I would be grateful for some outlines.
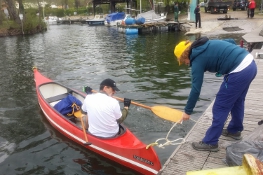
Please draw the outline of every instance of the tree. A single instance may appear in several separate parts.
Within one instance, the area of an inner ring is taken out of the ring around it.
[[[24,7],[22,1],[23,0],[18,0],[19,6],[19,14],[22,14],[24,19],[25,19]]]
[[[39,16],[38,14],[39,18],[39,21],[42,21],[40,20],[45,18],[44,17],[43,11],[44,7],[42,8],[41,9],[41,5],[39,1],[40,0],[37,0],[38,8],[38,12]]]
[[[5,2],[7,5],[7,9],[11,20],[14,20],[16,23],[21,24],[21,22],[17,11],[16,8],[14,0],[5,0]]]
[[[68,9],[68,0],[62,0],[62,6],[64,9]]]
[[[75,7],[78,11],[78,9],[80,5],[80,1],[79,0],[75,0]]]
[[[0,26],[3,22],[4,18],[4,13],[3,15],[1,8],[2,10],[2,0],[0,0]]]

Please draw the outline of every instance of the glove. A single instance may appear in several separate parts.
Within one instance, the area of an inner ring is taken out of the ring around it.
[[[84,87],[83,86],[83,91],[87,93],[88,94],[92,94],[92,88],[91,88],[88,86]]]
[[[125,98],[124,99],[124,107],[129,107],[131,103],[131,99]]]

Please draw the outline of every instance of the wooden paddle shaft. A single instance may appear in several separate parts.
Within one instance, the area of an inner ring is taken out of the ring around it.
[[[131,100],[131,104],[133,104],[144,108],[152,110],[151,109],[151,107],[145,105],[132,101]],[[118,100],[123,102],[124,100],[124,98],[121,98],[119,97],[114,96],[112,97]],[[93,90],[92,91],[93,93],[97,93],[97,91]]]
[[[131,104],[133,104],[150,110],[156,115],[159,117],[164,119],[167,120],[178,123],[179,122],[183,119],[182,118],[183,112],[180,111],[175,109],[163,106],[155,106],[151,107],[138,103],[131,101]],[[123,98],[119,98],[119,97],[114,96],[112,97],[118,100],[123,102],[124,100]],[[93,93],[98,93],[94,90],[92,90]]]
[[[84,135],[86,143],[87,142],[88,142],[86,131],[84,123],[82,117],[80,117],[81,122]]]
[[[133,104],[144,108],[152,110],[151,109],[151,107],[145,105],[132,101],[131,100],[131,104]],[[124,101],[124,99],[123,98],[119,98],[119,97],[114,96],[112,97],[120,101]]]

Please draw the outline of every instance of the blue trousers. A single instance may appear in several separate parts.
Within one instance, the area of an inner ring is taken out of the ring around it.
[[[224,80],[221,85],[216,97],[212,110],[213,118],[212,124],[207,131],[205,136],[202,141],[207,144],[216,145],[218,142],[219,138],[222,133],[223,128],[229,114],[231,112],[232,118],[227,128],[230,133],[235,133],[243,130],[244,108],[244,104],[246,95],[248,91],[250,85],[252,81],[255,77],[257,73],[257,68],[254,60],[250,65],[241,71],[236,73],[232,73],[224,76]]]

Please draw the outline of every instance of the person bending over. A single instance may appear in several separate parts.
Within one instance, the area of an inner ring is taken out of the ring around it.
[[[204,72],[208,71],[214,73],[216,77],[224,76],[223,81],[216,96],[215,101],[213,105],[212,112],[213,117],[212,124],[206,132],[205,137],[199,142],[192,142],[193,149],[205,151],[218,151],[218,141],[221,134],[236,139],[241,139],[241,131],[243,130],[244,108],[244,101],[250,85],[257,73],[257,68],[252,55],[246,50],[235,44],[234,39],[220,40],[210,40],[206,37],[202,37],[192,43],[188,41],[182,41],[174,48],[174,53],[178,60],[180,65],[182,63],[191,66],[191,78],[192,82],[190,94],[188,97],[187,103],[184,109],[183,120],[188,120],[195,106],[200,94],[204,76]],[[227,120],[229,113],[231,113],[232,118],[226,129],[223,130],[225,121]]]

